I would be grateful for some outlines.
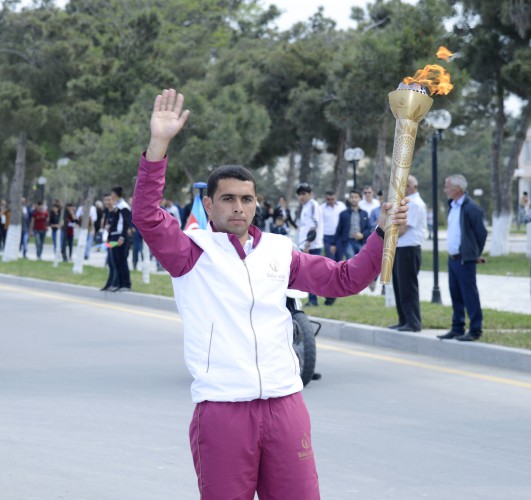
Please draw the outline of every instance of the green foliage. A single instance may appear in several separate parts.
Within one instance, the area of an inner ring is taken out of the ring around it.
[[[531,64],[529,60],[529,44],[530,40],[529,15],[525,2],[514,2],[510,0],[462,0],[463,10],[454,27],[454,38],[458,45],[460,56],[455,63],[466,68],[475,84],[468,89],[468,104],[476,107],[479,114],[485,114],[494,122],[494,132],[491,143],[490,165],[494,214],[510,213],[512,208],[512,191],[513,173],[517,164],[517,160],[531,117],[529,107],[522,113],[516,128],[517,132],[513,141],[507,141],[507,121],[503,101],[509,90],[528,102],[531,97],[531,89],[529,85],[531,74]]]
[[[115,182],[131,190],[139,154],[147,146],[150,114],[154,96],[164,87],[182,90],[192,114],[186,128],[171,146],[167,193],[175,197],[193,181],[205,180],[212,167],[225,163],[241,163],[254,168],[266,167],[272,179],[279,156],[301,154],[295,176],[309,177],[313,138],[326,139],[328,151],[341,155],[346,140],[365,149],[369,167],[359,171],[361,182],[371,182],[376,168],[385,170],[385,153],[390,154],[391,140],[375,160],[378,145],[393,132],[386,95],[405,77],[427,63],[436,63],[434,52],[441,43],[462,55],[449,64],[456,87],[449,97],[436,99],[434,107],[450,107],[456,125],[462,125],[468,136],[453,138],[450,133],[440,145],[441,177],[449,170],[464,172],[475,187],[482,187],[487,209],[495,192],[489,181],[486,143],[496,109],[492,99],[494,77],[501,79],[506,89],[528,96],[531,67],[527,45],[529,30],[508,0],[465,0],[464,13],[453,33],[447,33],[441,20],[455,14],[450,2],[442,0],[419,0],[415,6],[396,0],[376,0],[365,9],[351,9],[358,28],[340,32],[322,10],[283,33],[271,26],[280,13],[275,6],[264,7],[259,0],[91,0],[71,0],[64,11],[43,0],[36,7],[13,11],[14,2],[3,2],[0,13],[0,157],[8,177],[12,176],[19,127],[28,130],[26,191],[30,190],[34,178],[44,173],[52,179],[46,189],[50,197],[81,196],[91,184],[99,195]],[[415,168],[422,185],[430,186],[429,128],[420,126]],[[58,158],[68,156],[72,162],[63,171],[54,166]],[[461,95],[470,75],[474,80],[463,99]],[[518,129],[517,125],[505,130],[511,137]],[[474,15],[479,22],[466,24]]]
[[[482,254],[486,260],[485,264],[477,266],[477,273],[482,274],[504,276],[513,276],[528,277],[530,274],[530,258],[525,254],[516,254],[512,253],[506,256],[491,256],[487,253]],[[422,251],[422,263],[421,270],[428,271],[433,271],[433,251]],[[447,268],[448,255],[446,251],[439,250],[439,270],[446,272]]]

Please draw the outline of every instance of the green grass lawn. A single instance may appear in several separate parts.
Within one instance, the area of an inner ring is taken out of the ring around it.
[[[512,253],[506,256],[491,257],[488,253],[484,255],[486,263],[477,266],[477,272],[482,274],[508,276],[518,276],[525,277],[530,276],[530,260],[525,253]],[[433,271],[433,251],[422,251],[422,262],[421,269],[425,271]],[[439,251],[439,271],[447,272],[447,267],[448,255],[446,251]]]
[[[319,317],[384,327],[396,323],[397,317],[395,307],[385,307],[385,298],[360,295],[338,299],[333,307],[321,307],[312,309],[311,314]],[[100,288],[105,284],[107,277],[106,269],[85,265],[82,274],[72,274],[72,263],[60,263],[55,269],[52,262],[21,260],[7,263],[0,262],[0,273]],[[531,320],[529,315],[484,309],[484,322],[485,328],[482,341],[513,347],[531,349]],[[143,293],[173,297],[173,290],[171,280],[167,274],[150,274],[150,284],[142,283],[142,273],[133,271],[131,275],[133,291]],[[451,307],[434,304],[430,302],[421,302],[423,325],[424,329],[448,329],[451,322]],[[514,275],[529,276],[529,261],[525,255],[511,254],[510,256],[493,259],[493,268],[506,270],[510,268]]]

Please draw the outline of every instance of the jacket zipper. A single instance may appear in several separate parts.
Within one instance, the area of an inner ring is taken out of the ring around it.
[[[252,298],[252,302],[251,307],[249,313],[250,324],[252,329],[255,341],[255,361],[259,379],[259,399],[263,398],[262,397],[262,384],[261,375],[258,362],[258,354],[257,339],[256,332],[253,325],[252,314],[255,302],[253,290],[249,271],[247,266],[245,260],[242,260],[243,263],[247,272],[250,288]]]
[[[296,355],[293,351],[293,334],[290,343],[289,329],[286,329],[286,333],[288,346],[288,349],[292,357],[294,365],[294,370],[295,376],[297,373],[297,365],[295,359]]]
[[[211,348],[213,333],[214,324],[212,322],[211,329],[209,345],[207,362],[207,366],[206,373],[210,372],[209,371],[210,356],[211,352]]]

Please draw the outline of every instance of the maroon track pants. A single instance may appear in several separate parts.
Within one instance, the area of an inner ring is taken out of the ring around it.
[[[245,402],[204,402],[197,404],[190,426],[190,442],[202,500],[252,500],[256,491],[261,500],[286,500],[293,499],[316,500],[320,498],[317,474],[311,440],[311,426],[308,412],[300,392],[290,396]]]

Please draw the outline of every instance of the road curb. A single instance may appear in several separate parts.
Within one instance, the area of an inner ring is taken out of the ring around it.
[[[319,336],[355,343],[387,348],[410,353],[425,355],[467,363],[477,364],[531,373],[531,351],[477,342],[440,341],[433,334],[400,332],[385,328],[314,317],[310,317],[322,325]],[[0,274],[0,283],[27,287],[50,292],[56,292],[115,303],[154,308],[165,311],[176,312],[176,306],[173,298],[133,292],[102,292],[97,288],[2,274]]]
[[[57,292],[77,296],[110,302],[153,308],[168,311],[176,312],[176,304],[173,298],[134,292],[102,292],[99,288],[56,282],[52,282],[44,280],[0,274],[0,283],[29,287],[35,289],[51,292]]]
[[[313,317],[311,319],[323,324],[319,334],[325,337],[345,341],[393,349],[406,352],[430,356],[468,363],[478,364],[531,373],[531,351],[477,342],[461,342],[454,340],[443,341],[432,335],[420,332],[419,333],[399,332],[385,328]]]

